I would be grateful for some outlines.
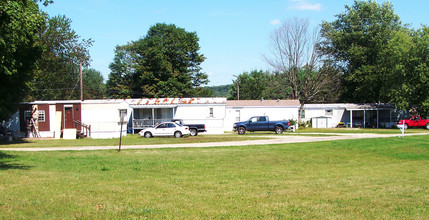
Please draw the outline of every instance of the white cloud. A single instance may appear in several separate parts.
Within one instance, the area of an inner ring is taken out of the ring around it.
[[[292,0],[290,1],[294,3],[293,5],[289,7],[289,9],[296,10],[305,10],[318,11],[322,10],[322,4],[318,3],[316,4],[312,4],[308,2],[306,1],[308,0]]]
[[[273,19],[275,20],[271,20],[270,23],[272,25],[277,25],[281,23],[281,21],[277,19]]]

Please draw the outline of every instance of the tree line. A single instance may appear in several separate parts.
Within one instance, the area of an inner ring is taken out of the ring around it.
[[[272,35],[272,55],[265,58],[273,69],[272,73],[260,71],[245,72],[237,76],[230,87],[229,98],[234,99],[239,99],[281,98],[299,99],[302,104],[309,103],[338,102],[365,103],[395,103],[396,107],[416,114],[429,115],[429,27],[423,24],[418,30],[403,23],[395,12],[391,3],[387,2],[380,4],[375,1],[363,1],[355,0],[352,6],[346,5],[344,13],[336,15],[336,20],[329,22],[325,21],[320,25],[320,29],[309,31],[309,20],[296,18],[285,21]]]
[[[425,24],[416,30],[403,23],[395,12],[391,3],[387,2],[381,4],[371,0],[365,1],[355,0],[352,5],[345,5],[345,12],[338,14],[333,22],[325,21],[315,29],[310,29],[310,19],[295,18],[284,21],[271,35],[271,53],[264,56],[265,61],[271,66],[271,70],[253,70],[236,75],[228,89],[228,99],[299,99],[302,104],[319,102],[376,102],[395,103],[399,108],[426,115],[429,111],[429,29]],[[217,91],[204,87],[208,82],[208,76],[202,70],[200,65],[206,58],[200,53],[199,38],[195,32],[189,32],[172,24],[159,23],[150,27],[146,35],[124,45],[117,45],[114,52],[114,58],[109,66],[110,72],[106,83],[98,70],[88,68],[91,60],[89,50],[93,43],[92,39],[82,39],[71,27],[71,20],[63,16],[51,17],[39,9],[38,3],[51,4],[51,0],[10,0],[0,2],[0,120],[7,119],[16,109],[18,103],[22,101],[72,99],[79,99],[79,79],[80,65],[83,65],[84,99],[115,98],[214,96]]]
[[[89,48],[94,42],[90,39],[82,39],[71,27],[71,20],[63,16],[50,16],[39,9],[39,2],[46,6],[54,2],[50,0],[8,0],[0,2],[0,111],[0,121],[8,119],[10,115],[16,111],[19,103],[23,101],[46,100],[56,100],[79,99],[79,67],[81,63],[84,68],[83,73],[85,92],[84,98],[88,99],[105,97],[103,78],[99,71],[87,68],[90,62]]]

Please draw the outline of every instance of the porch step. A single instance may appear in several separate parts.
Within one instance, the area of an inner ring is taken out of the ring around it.
[[[77,129],[77,134],[76,132],[77,138],[82,139],[87,137],[87,135],[85,135],[82,131],[78,130]]]
[[[63,139],[76,139],[77,129],[64,129],[63,132]]]

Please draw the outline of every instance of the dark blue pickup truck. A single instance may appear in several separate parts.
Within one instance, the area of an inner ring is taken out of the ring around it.
[[[251,117],[248,121],[234,123],[233,127],[234,131],[237,131],[239,135],[245,134],[246,131],[275,131],[277,135],[278,134],[284,133],[282,132],[290,127],[290,121],[269,121],[269,120],[268,116],[253,116],[255,117]]]

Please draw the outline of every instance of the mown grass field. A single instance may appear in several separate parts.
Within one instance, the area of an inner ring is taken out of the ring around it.
[[[251,146],[241,147],[128,150],[50,152],[0,152],[0,218],[11,219],[134,219],[138,218],[185,219],[251,219],[262,218],[275,219],[279,218],[372,219],[427,219],[429,215],[429,136],[402,137],[293,144]]]
[[[298,134],[313,133],[365,133],[386,134],[400,134],[401,130],[397,128],[388,129],[366,128],[329,128],[325,129],[311,128],[302,128],[304,129],[299,129],[294,132]],[[418,128],[411,128],[405,130],[405,133],[428,133],[429,135],[429,131],[428,129]]]
[[[236,133],[228,132],[227,135],[199,135],[195,137],[186,137],[177,139],[172,137],[157,137],[148,139],[140,137],[136,134],[129,134],[122,138],[122,145],[147,145],[170,144],[200,143],[232,141],[264,139],[269,138],[268,136],[276,136],[275,132],[248,132],[244,135],[239,135]],[[27,139],[8,142],[0,139],[0,148],[22,148],[45,147],[68,147],[91,146],[115,146],[119,145],[119,138],[105,139],[93,139],[89,138],[72,140],[56,139],[44,139],[31,138]],[[306,128],[296,130],[296,132],[286,131],[282,135],[293,135],[316,136],[336,135],[338,133],[365,133],[388,134],[401,134],[400,129],[358,129],[360,128],[352,129],[348,128],[318,129]],[[425,129],[407,129],[406,133],[429,133],[429,130]]]
[[[264,139],[267,137],[238,136],[240,135],[200,135],[192,137],[175,138],[173,137],[165,137],[145,138],[135,134],[133,135],[129,134],[122,138],[122,145],[150,145],[173,144],[200,143],[230,141],[249,140]],[[58,139],[54,139],[50,138],[46,139],[28,138],[28,139],[13,141],[12,142],[0,141],[0,148],[22,148],[45,147],[68,147],[91,146],[119,146],[119,138],[103,139],[93,139],[89,138],[72,140]]]

